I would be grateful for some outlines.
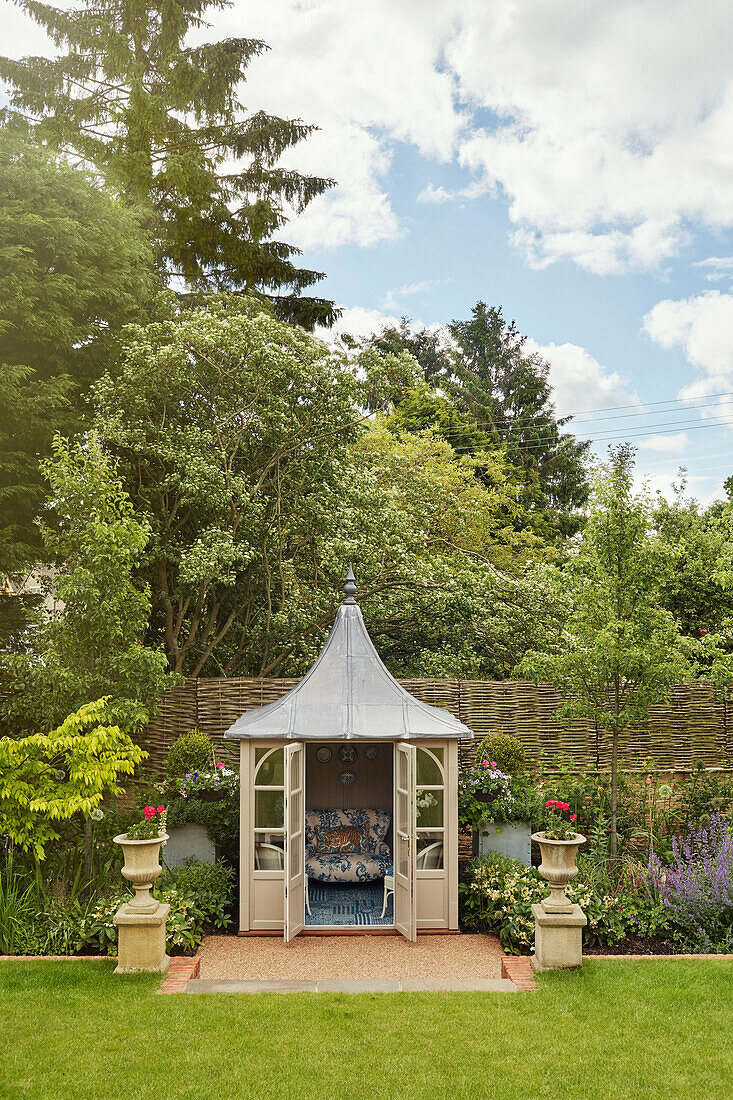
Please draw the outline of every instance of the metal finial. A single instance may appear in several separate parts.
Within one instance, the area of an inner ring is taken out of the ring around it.
[[[357,590],[356,581],[352,564],[350,564],[344,587],[344,591],[346,598],[344,602],[347,604],[355,604],[356,602],[354,598]]]

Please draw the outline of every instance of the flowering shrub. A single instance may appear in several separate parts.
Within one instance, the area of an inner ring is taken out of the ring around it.
[[[574,813],[570,813],[570,805],[566,802],[555,800],[547,800],[544,805],[546,813],[545,818],[546,824],[542,835],[547,839],[558,840],[564,840],[573,839],[577,834],[575,826],[578,816]],[[567,813],[567,818],[562,816]]]
[[[651,855],[647,877],[647,885],[657,893],[674,926],[676,940],[686,947],[703,952],[733,951],[733,824],[719,814],[714,814],[708,826],[688,832],[685,837],[672,839],[672,861],[666,867],[655,854]]]
[[[165,870],[160,880],[159,887],[163,890],[175,889],[180,895],[191,899],[202,914],[205,923],[219,929],[224,929],[231,924],[230,911],[233,899],[233,889],[234,871],[222,861],[210,862],[190,858],[181,865]]]
[[[459,780],[458,800],[459,804],[459,823],[461,830],[465,832],[478,827],[482,822],[507,820],[512,810],[511,780],[509,775],[501,771],[493,760],[483,759],[461,772]],[[480,795],[486,796],[489,800],[481,800]]]
[[[153,806],[149,805],[143,808],[143,819],[127,828],[126,837],[130,840],[154,839],[165,833],[166,823],[166,805]]]
[[[534,920],[531,910],[532,904],[542,901],[549,893],[549,886],[534,868],[528,868],[518,861],[496,855],[476,859],[471,865],[472,882],[460,885],[462,923],[467,927],[489,930],[497,934],[506,951],[515,954],[525,953],[534,945]],[[619,943],[626,937],[626,923],[621,901],[616,895],[601,895],[576,881],[565,888],[567,896],[584,910],[589,922],[584,933],[585,943]]]
[[[160,901],[170,903],[170,909],[166,924],[166,950],[170,955],[194,952],[203,940],[204,915],[191,898],[182,896],[177,890],[154,890],[152,895]],[[117,955],[117,930],[112,920],[120,906],[132,898],[128,891],[104,898],[92,912],[84,930],[84,943],[98,945],[101,954]]]

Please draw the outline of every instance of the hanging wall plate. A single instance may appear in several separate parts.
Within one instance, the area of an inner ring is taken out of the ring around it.
[[[346,764],[354,763],[357,759],[358,755],[357,749],[352,745],[342,745],[338,751],[338,757],[340,762]]]
[[[366,759],[372,761],[378,758],[379,754],[379,748],[375,746],[369,746],[365,751],[365,755]]]
[[[354,773],[347,771],[342,771],[339,775],[339,780],[342,784],[347,785],[353,784],[358,779]]]
[[[329,762],[332,758],[332,750],[326,746],[322,746],[317,749],[316,754],[317,759],[321,762],[325,763]]]

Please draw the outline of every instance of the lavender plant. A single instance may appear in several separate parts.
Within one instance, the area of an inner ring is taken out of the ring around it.
[[[685,837],[672,839],[672,862],[665,866],[655,854],[651,855],[647,877],[647,884],[657,892],[675,927],[675,938],[685,947],[708,953],[733,951],[733,822],[716,813],[706,827],[690,831]]]

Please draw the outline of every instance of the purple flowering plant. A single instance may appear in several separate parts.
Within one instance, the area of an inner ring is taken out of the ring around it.
[[[482,759],[461,771],[458,787],[459,817],[459,826],[463,832],[478,828],[481,823],[496,821],[507,821],[511,816],[512,804],[511,777],[500,769],[494,760]]]
[[[668,914],[677,941],[686,948],[707,953],[733,951],[733,822],[719,814],[715,814],[707,826],[689,831],[685,836],[672,839],[672,860],[666,865],[653,853],[650,858],[648,871],[645,877],[647,886],[657,894]]]
[[[184,798],[195,796],[203,791],[214,791],[224,789],[227,794],[234,794],[238,789],[239,778],[238,773],[229,768],[221,761],[212,766],[188,773],[175,781],[178,793]]]

